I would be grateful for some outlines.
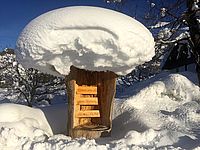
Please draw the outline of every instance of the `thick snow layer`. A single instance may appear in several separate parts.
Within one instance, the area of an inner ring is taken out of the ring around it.
[[[118,120],[113,122],[119,125],[117,127],[120,131],[125,125],[129,127],[135,122],[134,126],[131,127],[134,130],[138,131],[150,129],[159,130],[165,130],[182,132],[186,134],[188,129],[197,128],[200,120],[199,115],[200,106],[199,104],[200,100],[200,96],[199,87],[194,84],[184,76],[179,74],[162,74],[157,76],[154,82],[146,83],[148,84],[137,85],[126,90],[126,94],[124,94],[129,96],[125,101],[121,101],[121,98],[117,101],[120,109],[115,109],[115,119],[123,114],[126,114],[126,117],[124,117],[124,121],[120,127]],[[123,135],[128,132],[130,128],[125,128],[121,134]],[[134,91],[134,89],[141,89],[138,91]],[[192,76],[192,74],[189,75]]]
[[[39,109],[32,108],[22,105],[12,104],[6,103],[0,105],[0,127],[7,127],[15,130],[16,133],[14,133],[20,135],[18,136],[23,136],[32,138],[36,136],[47,135],[49,136],[53,134],[53,133],[45,116],[43,112]]]
[[[6,123],[0,130],[0,149],[6,149],[41,150],[52,149],[56,150],[65,149],[90,150],[96,149],[99,150],[106,150],[110,149],[115,150],[124,150],[135,149],[139,150],[150,149],[171,149],[175,150],[186,149],[200,149],[200,96],[199,87],[189,80],[197,77],[192,73],[185,73],[184,75],[176,74],[169,74],[163,73],[147,81],[139,83],[133,87],[127,88],[125,92],[116,100],[114,108],[113,125],[111,137],[97,139],[95,140],[87,140],[83,138],[72,139],[69,137],[58,133],[66,130],[67,118],[63,113],[67,114],[66,105],[56,105],[49,107],[43,108],[42,111],[45,115],[55,135],[44,134],[48,131],[41,127],[47,125],[42,113],[37,113],[37,119],[34,117],[39,110],[30,108],[28,110],[25,106],[9,104],[0,104],[0,119],[5,118],[1,122],[8,122],[9,115],[11,117],[10,122],[14,125],[10,126]],[[33,128],[31,128],[29,132],[26,127],[21,133],[17,127],[21,125],[22,129],[23,127],[24,121],[27,116],[30,116],[28,125],[34,126],[35,119],[36,120],[41,122],[40,127],[37,124],[38,134],[28,135],[32,134]],[[17,117],[20,113],[24,117]],[[27,115],[23,115],[25,111]],[[16,111],[20,109],[23,111]]]
[[[19,60],[24,66],[38,69],[44,72],[47,72],[55,75],[59,73],[63,75],[67,75],[71,65],[88,70],[101,71],[109,70],[121,75],[129,73],[132,70],[138,65],[150,60],[154,54],[154,40],[151,33],[140,23],[134,19],[121,13],[102,8],[83,6],[79,6],[75,7],[67,7],[51,11],[44,14],[31,21],[24,29],[18,39],[16,44],[17,50],[17,56]]]

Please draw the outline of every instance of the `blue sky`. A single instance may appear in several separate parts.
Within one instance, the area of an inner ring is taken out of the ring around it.
[[[103,7],[111,9],[115,9],[113,4],[107,4],[102,0],[0,0],[0,50],[1,50],[6,47],[9,47],[14,48],[18,36],[25,26],[33,19],[42,14],[46,12],[54,9],[59,8],[70,6],[78,6],[83,5],[96,6]],[[123,12],[129,15],[133,16],[143,11],[147,5],[146,0],[126,0],[129,2],[122,8],[124,8]]]

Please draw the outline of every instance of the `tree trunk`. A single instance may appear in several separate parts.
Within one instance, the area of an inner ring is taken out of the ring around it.
[[[192,46],[192,51],[195,57],[196,61],[196,70],[198,78],[199,84],[200,87],[200,24],[198,20],[199,18],[200,20],[200,12],[199,8],[194,7],[195,5],[194,6],[195,2],[197,6],[199,6],[199,4],[200,2],[196,2],[196,0],[187,0],[187,9],[188,7],[187,13],[187,17],[186,21],[187,21],[189,28],[191,40]]]
[[[66,82],[68,98],[68,103],[69,101],[68,108],[68,133],[72,138],[81,137],[85,137],[90,139],[93,138],[97,138],[103,136],[108,136],[110,133],[112,125],[112,112],[113,102],[116,90],[116,75],[112,72],[106,72],[88,71],[81,69],[76,68],[72,66],[69,74],[66,78]]]

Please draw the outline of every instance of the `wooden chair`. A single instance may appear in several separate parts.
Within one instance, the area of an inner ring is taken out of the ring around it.
[[[68,133],[71,137],[76,138],[76,137],[97,138],[103,136],[109,136],[111,130],[112,124],[112,120],[111,116],[112,114],[113,100],[115,95],[116,87],[116,75],[112,72],[105,72],[89,71],[81,69],[75,68],[77,67],[72,66],[69,74],[66,79],[67,84],[68,102],[69,100],[68,111]]]

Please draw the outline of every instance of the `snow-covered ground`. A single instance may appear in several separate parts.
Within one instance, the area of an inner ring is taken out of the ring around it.
[[[181,74],[176,74],[162,73],[146,81],[137,83],[135,85],[125,89],[116,97],[113,115],[113,125],[111,137],[101,138],[94,140],[87,140],[83,138],[72,139],[64,134],[66,132],[67,120],[67,104],[53,104],[55,105],[39,108],[31,108],[21,105],[4,103],[0,105],[0,149],[9,149],[40,150],[53,149],[57,150],[64,149],[88,149],[97,149],[101,150],[106,149],[186,149],[200,149],[200,94],[199,89],[195,84],[197,81],[196,74],[189,72],[185,72]],[[7,93],[1,89],[0,96],[1,100],[5,99],[3,93]]]
[[[72,139],[65,135],[67,124],[67,105],[60,97],[58,103],[54,100],[51,106],[36,108],[30,108],[24,105],[5,103],[14,100],[16,95],[6,96],[6,90],[0,90],[0,98],[3,102],[0,105],[0,149],[48,150],[73,149],[90,150],[97,149],[101,150],[106,149],[135,149],[200,149],[200,96],[199,87],[194,84],[197,83],[195,74],[187,72],[180,74],[171,74],[164,72],[146,81],[140,82],[128,88],[119,88],[115,101],[113,116],[113,122],[112,133],[110,137],[88,140],[84,138],[80,138]],[[142,24],[130,17],[114,11],[101,8],[91,7],[71,7],[54,10],[44,14],[31,21],[24,29],[17,40],[16,50],[18,59],[24,66],[38,69],[41,71],[56,75],[67,75],[72,65],[76,67],[88,70],[101,71],[105,71],[109,70],[121,75],[126,74],[131,71],[137,66],[151,59],[154,54],[154,40],[152,35]]]

